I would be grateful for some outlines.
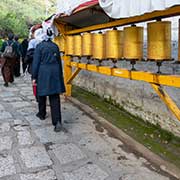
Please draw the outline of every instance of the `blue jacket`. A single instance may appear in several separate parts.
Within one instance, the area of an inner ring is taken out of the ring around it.
[[[37,92],[38,96],[44,96],[56,94],[63,93],[65,92],[64,79],[63,80],[62,65],[58,46],[56,44],[49,40],[50,41],[43,41],[37,46],[35,50],[34,55],[32,66],[32,78],[37,80]]]

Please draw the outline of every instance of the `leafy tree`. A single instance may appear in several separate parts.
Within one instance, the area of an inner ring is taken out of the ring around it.
[[[0,37],[7,35],[8,32],[12,32],[15,34],[17,34],[22,37],[27,36],[30,26],[38,22],[39,23],[43,21],[43,20],[47,18],[46,15],[48,16],[52,15],[55,11],[54,6],[56,0],[49,0],[50,6],[48,6],[48,11],[44,0],[0,0],[0,10],[1,8],[0,15]]]

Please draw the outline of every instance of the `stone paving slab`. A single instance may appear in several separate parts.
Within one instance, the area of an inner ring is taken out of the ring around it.
[[[2,111],[1,113],[0,111],[0,120],[8,119],[12,118],[12,117],[11,113],[10,113],[6,111]]]
[[[48,127],[44,128],[35,130],[36,137],[37,136],[40,140],[40,142],[46,144],[44,143],[53,142],[51,143],[58,142],[66,142],[68,138],[68,137],[64,132],[56,133],[53,131],[53,127]]]
[[[99,135],[94,132],[92,133],[83,135],[82,137],[81,135],[81,138],[79,142],[79,145],[93,152],[99,152],[109,150],[111,150],[111,148]]]
[[[16,171],[14,163],[13,158],[12,156],[2,157],[0,155],[0,177],[2,177],[10,175],[16,174]]]
[[[75,144],[69,143],[70,144],[66,144],[54,145],[50,147],[53,151],[57,158],[60,162],[62,164],[66,164],[71,162],[80,160],[81,159],[86,158],[86,156]]]
[[[22,132],[18,132],[17,139],[18,137],[18,143],[21,145],[29,145],[33,144],[34,141],[32,136],[31,135],[29,131],[20,131]]]
[[[13,97],[15,94],[13,92],[9,92],[7,91],[5,92],[1,92],[0,94],[0,98],[9,97]]]
[[[17,112],[21,114],[23,116],[27,116],[32,115],[35,120],[35,112],[37,111],[36,108],[37,107],[31,107],[33,106],[29,107],[25,107],[24,109],[24,107],[20,109],[17,110]]]
[[[11,137],[7,136],[3,137],[0,137],[0,151],[7,150],[11,150],[12,142],[12,141]]]
[[[5,110],[3,105],[0,104],[0,112],[1,112]]]
[[[32,103],[27,102],[12,102],[14,103],[9,103],[16,109],[27,107],[32,105],[30,104]]]
[[[52,169],[50,169],[48,170],[36,173],[26,174],[20,174],[20,176],[21,180],[57,180],[55,173]]]
[[[3,123],[1,124],[0,125],[0,133],[8,132],[10,129],[10,124],[8,123]]]
[[[3,98],[3,101],[8,102],[18,102],[18,101],[22,102],[24,100],[22,98],[18,97],[6,97],[8,98]]]
[[[44,147],[32,147],[30,148],[26,148],[18,150],[20,151],[20,155],[24,164],[25,164],[27,168],[35,168],[39,167],[48,166],[52,165],[52,162]]]
[[[65,99],[61,97],[62,107],[62,119],[64,127],[67,129],[67,133],[61,132],[55,133],[51,124],[50,108],[48,104],[47,109],[47,113],[48,117],[43,121],[39,120],[36,116],[38,106],[32,93],[32,86],[30,82],[30,77],[22,77],[15,79],[15,83],[6,88],[3,85],[2,76],[0,76],[0,162],[0,180],[142,180],[169,180],[170,176],[167,177],[159,172],[159,169],[154,168],[148,161],[141,157],[137,157],[132,153],[124,151],[124,144],[119,140],[109,136],[107,131],[102,128],[101,131],[97,131],[95,122],[82,111],[69,102],[65,101]],[[147,168],[151,165],[151,169]]]
[[[63,174],[65,178],[65,180],[105,180],[108,176],[108,174],[97,166],[98,165],[90,164],[88,165],[87,165],[76,170],[69,173],[70,172],[66,173],[63,173]]]

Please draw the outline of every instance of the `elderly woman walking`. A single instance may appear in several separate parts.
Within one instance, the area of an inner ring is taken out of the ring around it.
[[[58,132],[65,129],[62,126],[61,114],[60,105],[60,98],[59,94],[65,92],[64,80],[63,79],[62,66],[60,58],[60,54],[58,46],[50,40],[52,39],[53,33],[51,29],[47,29],[47,33],[45,39],[39,44],[37,46],[35,50],[32,67],[32,74],[33,84],[37,83],[37,87],[38,101],[39,112],[35,115],[38,117],[42,120],[44,120],[46,116],[46,96],[49,96],[50,105],[51,111],[52,123],[54,126],[54,132]]]

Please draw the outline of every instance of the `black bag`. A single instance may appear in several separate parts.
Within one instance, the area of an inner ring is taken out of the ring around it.
[[[25,57],[25,63],[30,64],[31,64],[33,60],[34,52],[34,50],[36,49],[32,48],[28,50]]]

